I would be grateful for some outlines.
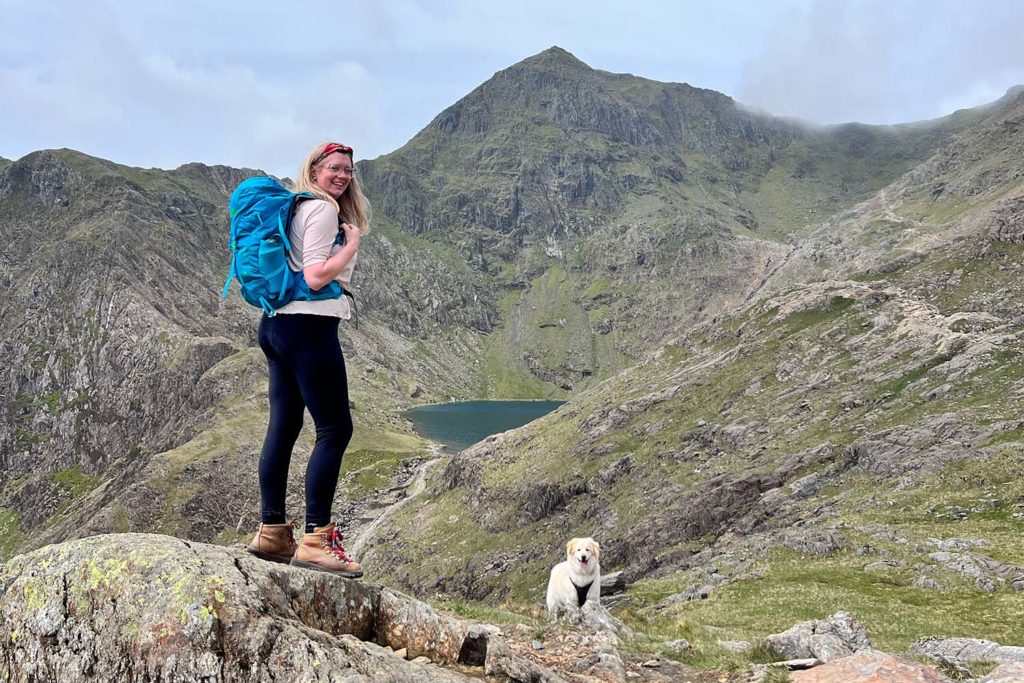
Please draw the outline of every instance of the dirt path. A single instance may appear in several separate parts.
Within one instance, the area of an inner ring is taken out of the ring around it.
[[[356,557],[365,559],[364,550],[367,542],[375,536],[377,529],[387,522],[395,513],[425,491],[427,476],[435,465],[440,462],[448,459],[448,455],[441,455],[443,447],[439,444],[430,445],[430,458],[418,466],[408,483],[403,498],[383,508],[378,516],[360,529],[358,535],[354,535],[350,548],[351,554]]]

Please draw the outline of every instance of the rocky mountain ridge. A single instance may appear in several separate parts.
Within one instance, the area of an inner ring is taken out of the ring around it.
[[[488,359],[539,392],[579,389],[632,364],[667,338],[736,304],[784,260],[789,250],[786,244],[825,217],[866,198],[924,160],[953,135],[978,123],[985,110],[964,111],[935,121],[899,126],[848,125],[817,127],[753,112],[718,92],[591,69],[564,50],[552,48],[500,72],[441,114],[400,150],[358,165],[367,189],[379,201],[379,214],[402,230],[454,248],[466,262],[491,278],[504,323],[488,346]],[[494,388],[498,395],[510,389],[500,382]]]

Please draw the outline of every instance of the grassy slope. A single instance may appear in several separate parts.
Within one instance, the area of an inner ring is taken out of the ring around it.
[[[665,501],[687,496],[721,474],[771,471],[788,457],[822,445],[830,455],[793,473],[789,481],[830,469],[851,444],[910,426],[951,422],[963,447],[949,453],[940,434],[913,442],[909,456],[918,463],[901,476],[842,470],[786,518],[808,528],[840,529],[845,547],[822,557],[801,556],[786,548],[737,549],[726,526],[658,550],[663,558],[703,551],[736,553],[754,562],[708,600],[651,611],[653,604],[700,581],[700,570],[661,570],[629,590],[633,601],[624,616],[643,634],[635,646],[647,648],[662,640],[685,636],[698,645],[694,663],[719,664],[737,660],[716,645],[717,640],[752,639],[786,628],[795,621],[849,609],[863,621],[880,649],[901,650],[924,635],[962,635],[1018,645],[1017,620],[1024,598],[1006,585],[989,595],[969,579],[927,559],[938,547],[927,539],[976,538],[988,542],[976,551],[1009,565],[1024,566],[1024,554],[1016,540],[1024,529],[1024,487],[1013,474],[1024,460],[1024,435],[1017,408],[1024,372],[1021,341],[1013,334],[1024,299],[1019,283],[1024,246],[975,239],[944,249],[897,273],[820,287],[815,297],[795,292],[755,306],[741,316],[683,337],[644,363],[585,392],[555,414],[508,437],[508,445],[485,459],[479,485],[448,490],[438,478],[435,499],[405,511],[396,524],[416,532],[402,538],[403,563],[393,572],[395,582],[430,592],[467,590],[436,576],[464,577],[511,553],[512,563],[503,571],[486,573],[467,589],[527,615],[542,597],[548,567],[558,559],[553,552],[568,536],[595,533],[610,547],[607,569],[630,568],[630,557],[613,551],[663,512]],[[588,430],[587,417],[677,384],[678,395],[634,416],[595,441],[579,439]],[[522,520],[530,482],[562,484],[591,481],[590,490],[534,521]],[[947,224],[949,207],[942,201],[906,207],[923,223]],[[628,456],[632,466],[629,476],[607,484],[594,475]],[[701,438],[715,427],[741,427],[739,440]],[[964,208],[980,215],[1007,193],[1001,190]],[[910,585],[924,571],[946,587],[939,592]],[[996,318],[980,325],[968,323],[971,311],[987,311]],[[865,572],[865,566],[882,558],[896,566]],[[427,546],[419,538],[459,540]],[[703,626],[726,629],[710,636]],[[792,296],[806,301],[788,309]],[[858,554],[868,544],[873,554]]]

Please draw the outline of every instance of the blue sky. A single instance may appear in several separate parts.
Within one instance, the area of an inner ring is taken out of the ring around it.
[[[338,139],[356,148],[358,158],[371,158],[397,149],[440,112],[499,70],[556,44],[595,68],[715,89],[768,112],[819,122],[893,123],[932,118],[999,98],[1011,85],[1024,83],[1024,3],[1017,0],[748,0],[633,2],[526,0],[495,4],[480,0],[381,0],[369,3],[253,1],[0,0],[6,31],[0,47],[0,156],[14,159],[39,148],[68,147],[132,166],[171,168],[192,161],[259,168],[289,176],[309,146],[322,139]]]

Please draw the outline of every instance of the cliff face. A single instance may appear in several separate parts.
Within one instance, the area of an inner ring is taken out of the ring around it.
[[[244,177],[244,172],[221,168],[188,168],[174,174],[127,169],[67,151],[35,153],[7,167],[0,178],[2,208],[3,276],[8,294],[3,301],[0,345],[11,362],[4,365],[0,383],[7,398],[0,410],[0,419],[7,427],[0,437],[0,462],[10,471],[47,471],[59,464],[102,468],[131,448],[136,452],[165,450],[190,432],[212,400],[209,387],[195,384],[204,372],[238,348],[244,338],[242,309],[235,307],[220,316],[215,281],[225,262],[221,232],[223,192]]]

